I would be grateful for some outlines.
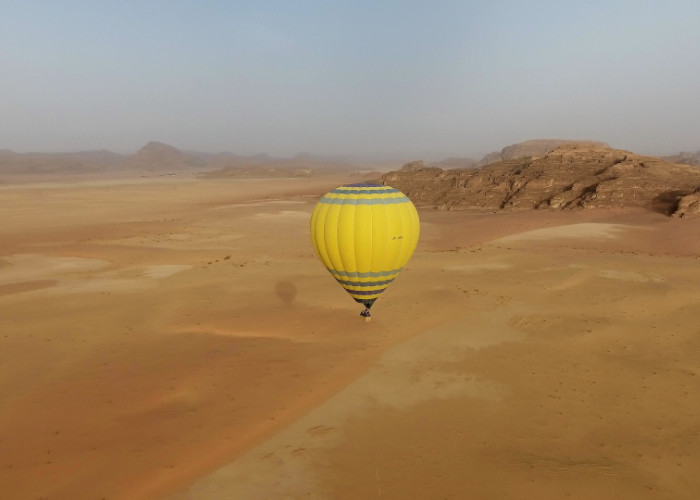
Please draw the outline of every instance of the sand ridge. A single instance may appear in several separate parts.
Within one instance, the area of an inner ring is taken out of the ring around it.
[[[129,292],[157,286],[156,280],[163,279],[191,268],[191,265],[154,265],[110,270],[111,264],[104,260],[75,257],[57,257],[38,254],[17,254],[4,258],[6,266],[0,270],[0,285],[5,285],[7,291],[14,285],[14,293],[50,288],[49,293],[84,293],[104,291],[116,291]],[[34,279],[39,277],[48,279]]]
[[[571,224],[527,231],[497,239],[496,242],[508,242],[528,240],[544,240],[562,238],[572,238],[583,239],[600,238],[611,239],[618,238],[623,231],[636,228],[635,227],[621,224],[597,223],[583,223]]]

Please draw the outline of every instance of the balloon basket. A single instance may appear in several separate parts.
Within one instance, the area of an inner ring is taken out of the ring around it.
[[[364,322],[367,323],[372,321],[372,320],[371,316],[365,316],[364,318]]]

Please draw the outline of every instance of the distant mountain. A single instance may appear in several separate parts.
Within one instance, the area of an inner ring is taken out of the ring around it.
[[[541,148],[510,150],[503,156],[518,155],[526,151],[536,151],[537,155],[506,159],[479,168],[445,170],[435,167],[389,172],[382,177],[383,183],[403,191],[418,206],[449,210],[470,209],[498,210],[607,208],[612,207],[642,207],[668,214],[685,215],[700,210],[696,189],[700,187],[700,169],[684,165],[673,164],[655,157],[642,156],[590,142],[584,143],[565,143],[540,155]]]
[[[700,166],[700,151],[694,153],[688,152],[682,152],[676,155],[660,157],[663,159],[670,162],[680,164],[684,164],[696,166]]]
[[[335,158],[318,156],[307,153],[301,153],[290,159],[272,157],[264,153],[251,156],[236,155],[230,152],[222,153],[185,152],[170,145],[154,141],[147,144],[130,159],[130,167],[153,171],[199,171],[201,176],[211,178],[234,177],[303,177],[339,171],[357,170],[357,165],[340,161]]]
[[[360,165],[350,163],[319,161],[309,157],[289,159],[279,159],[268,161],[253,161],[250,157],[226,159],[215,163],[219,169],[202,173],[202,177],[210,178],[265,177],[310,177],[318,175],[327,175],[337,173],[346,173],[359,172]]]
[[[479,165],[479,161],[475,160],[471,158],[463,157],[452,157],[436,162],[432,162],[428,165],[435,167],[446,169],[459,168],[471,168],[475,167]]]
[[[187,156],[178,149],[173,146],[152,140],[145,145],[134,155],[136,159],[147,161],[152,160],[169,159],[178,160]]]
[[[300,161],[329,163],[337,163],[346,164],[357,163],[356,159],[348,155],[319,155],[306,152],[296,154],[292,159],[296,161]]]
[[[248,177],[278,175],[307,176],[336,169],[347,170],[357,170],[359,166],[309,154],[297,155],[296,160],[274,158],[264,153],[251,156],[243,156],[228,152],[214,153],[183,151],[171,145],[156,141],[150,141],[132,155],[122,155],[104,150],[69,153],[16,153],[8,149],[0,149],[0,174],[18,174],[31,175],[54,174],[77,174],[116,173],[123,172],[161,174],[183,172],[199,172],[212,171],[211,177]]]
[[[105,150],[68,153],[16,153],[7,149],[0,151],[0,174],[60,174],[64,173],[81,174],[107,171],[122,164],[127,160],[125,156]]]
[[[128,167],[148,171],[169,172],[205,168],[208,163],[207,159],[197,154],[183,152],[175,147],[170,145],[155,141],[151,141],[144,146],[134,155],[130,158]]]

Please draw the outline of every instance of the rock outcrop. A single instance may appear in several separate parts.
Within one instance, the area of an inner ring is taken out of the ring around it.
[[[673,215],[677,217],[684,218],[688,216],[700,214],[700,187],[692,193],[681,197],[678,201],[677,207]]]
[[[487,165],[493,163],[527,157],[535,157],[544,156],[554,149],[565,146],[580,148],[609,148],[607,143],[595,141],[567,140],[562,139],[536,139],[525,141],[507,146],[499,152],[493,152],[485,155],[479,163],[479,166]]]
[[[474,209],[493,210],[516,209],[574,209],[608,207],[643,207],[669,214],[677,212],[682,197],[692,194],[700,185],[700,169],[689,166],[672,164],[655,157],[648,157],[592,144],[579,144],[560,146],[539,157],[528,157],[505,160],[476,169],[460,169],[444,170],[434,167],[411,171],[394,171],[383,175],[383,183],[403,191],[418,207],[432,207],[445,210]]]
[[[425,169],[426,167],[424,161],[420,160],[416,161],[414,161],[404,164],[400,169],[401,172],[414,172]]]

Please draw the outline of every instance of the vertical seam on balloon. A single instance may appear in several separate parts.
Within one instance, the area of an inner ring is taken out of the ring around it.
[[[393,218],[392,207],[391,205],[383,204],[384,213],[385,231],[386,234],[385,239],[385,251],[382,259],[381,266],[382,269],[395,269],[393,266],[394,262],[391,258],[390,252],[392,247],[391,242],[391,236],[393,228]]]
[[[346,265],[346,263],[343,257],[343,251],[341,251],[341,246],[339,238],[340,234],[339,226],[342,219],[342,212],[345,205],[346,200],[350,200],[347,198],[345,198],[341,201],[338,216],[338,224],[336,224],[336,239],[338,246],[339,256],[343,270],[349,273],[349,269]],[[353,232],[354,230],[354,216],[353,218]],[[354,247],[353,252],[354,254]]]
[[[370,249],[370,262],[368,272],[369,270],[370,274],[373,268],[374,254],[375,256],[373,239],[374,225],[373,221],[374,211],[373,204],[369,204],[370,222],[370,227],[369,231],[370,243],[369,247]]]
[[[329,255],[328,257],[325,239],[325,229],[327,214],[328,210],[326,209],[323,213],[323,221],[317,221],[317,224],[322,223],[320,224],[322,239],[318,239],[319,249],[321,244],[323,245],[327,256],[328,263],[332,264],[332,260],[331,262]],[[325,262],[324,260],[324,264],[328,264]],[[319,218],[320,216],[322,214],[319,214]],[[319,254],[320,256],[320,251]]]
[[[406,264],[405,259],[407,252],[408,244],[408,238],[406,232],[406,228],[410,233],[410,223],[406,210],[400,210],[402,222],[402,237],[401,242],[400,261],[400,267],[402,267]]]
[[[357,208],[357,203],[355,199],[355,203],[352,203],[352,215],[353,213],[352,222],[353,240],[356,240],[358,236],[356,228]],[[359,272],[358,267],[358,254],[357,250],[356,245],[353,245],[353,251],[354,263],[353,261],[355,272],[355,277],[357,277]]]
[[[394,262],[392,268],[397,268],[401,267],[401,260],[403,248],[403,242],[404,224],[403,211],[400,206],[396,205],[395,211],[398,215],[398,233],[402,238],[398,240],[399,244],[399,248],[398,253]]]
[[[356,220],[357,216],[357,203],[351,203],[352,207],[352,223],[351,225],[353,233],[352,236],[353,241],[357,240]],[[353,251],[354,263],[353,261],[355,271],[354,273],[356,278],[358,275],[358,256],[357,247],[355,243],[353,246]]]

